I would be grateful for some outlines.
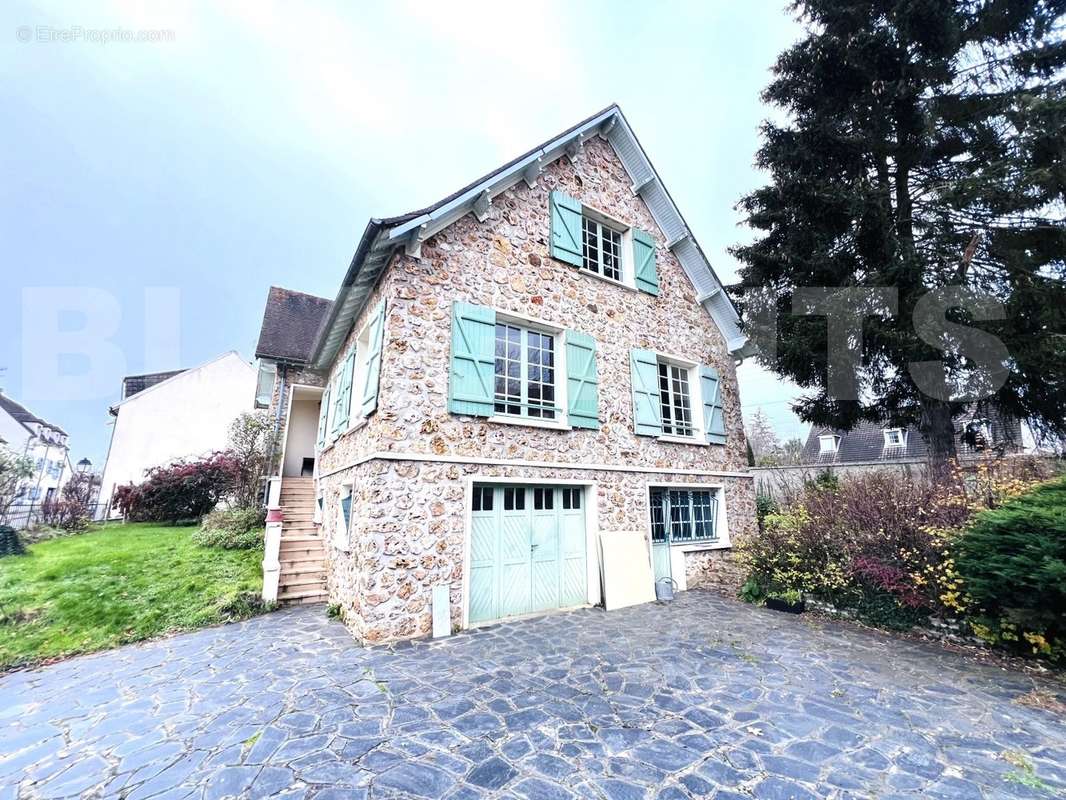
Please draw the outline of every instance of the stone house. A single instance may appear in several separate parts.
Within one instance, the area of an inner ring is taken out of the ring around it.
[[[452,628],[600,602],[599,532],[632,532],[647,539],[656,576],[672,576],[680,587],[736,585],[728,550],[754,526],[754,506],[735,371],[735,355],[744,344],[737,313],[618,107],[613,105],[426,209],[369,222],[334,301],[273,290],[264,318],[261,396],[277,417],[283,452],[268,523],[281,531],[274,562],[269,531],[266,570],[279,573],[279,600],[329,600],[361,640],[380,643],[429,633],[435,608],[447,599]],[[284,347],[286,323],[303,339],[283,363],[276,356]]]

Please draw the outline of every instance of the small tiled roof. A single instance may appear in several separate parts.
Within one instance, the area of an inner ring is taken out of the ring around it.
[[[23,406],[9,397],[0,392],[0,408],[25,427],[31,424],[39,424],[65,435],[67,433],[57,426],[50,423],[35,415]]]
[[[905,446],[886,447],[884,433],[888,426],[870,422],[862,422],[850,431],[837,430],[821,427],[812,427],[802,453],[802,463],[810,465],[918,459],[925,459],[928,455],[927,443],[917,427],[911,426],[903,429],[905,433]],[[1010,450],[1019,450],[1021,445],[1021,424],[1019,420],[1005,418],[992,412],[970,412],[956,419],[956,451],[962,458],[976,453],[963,441],[962,436],[968,422],[976,418],[987,419],[991,429],[992,443]],[[821,453],[820,436],[832,434],[841,438],[836,452]]]
[[[271,358],[298,363],[305,363],[309,360],[316,336],[332,305],[332,300],[279,287],[270,287],[259,338],[255,353],[257,358]]]
[[[123,379],[122,392],[122,399],[125,400],[163,381],[180,374],[186,370],[181,369],[169,371],[128,376]]]

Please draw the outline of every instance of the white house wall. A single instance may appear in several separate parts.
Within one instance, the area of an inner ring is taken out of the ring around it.
[[[150,388],[119,405],[103,479],[101,499],[107,503],[117,485],[142,482],[148,469],[180,459],[197,457],[226,447],[228,426],[241,412],[253,410],[256,387],[256,371],[235,353],[229,353],[201,367],[189,370]]]

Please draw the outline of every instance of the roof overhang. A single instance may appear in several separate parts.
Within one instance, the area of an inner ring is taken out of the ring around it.
[[[324,321],[312,352],[311,365],[318,370],[329,368],[389,261],[401,248],[412,257],[420,257],[422,242],[471,212],[484,221],[494,198],[522,181],[533,188],[544,168],[565,154],[575,154],[590,137],[598,136],[609,141],[628,174],[634,193],[642,198],[695,289],[698,301],[717,325],[731,354],[739,354],[748,340],[740,328],[739,314],[618,106],[613,105],[432,207],[399,217],[371,220],[364,232],[328,317]]]

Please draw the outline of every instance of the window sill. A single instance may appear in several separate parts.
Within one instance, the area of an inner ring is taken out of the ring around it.
[[[709,443],[704,440],[697,439],[696,437],[686,437],[670,435],[662,435],[657,437],[657,441],[668,443],[683,444],[701,446],[709,446]]]
[[[731,543],[726,539],[719,539],[717,540],[706,540],[694,542],[670,542],[670,549],[682,552],[697,552],[710,550],[731,549]]]
[[[614,279],[581,267],[574,268],[583,275],[589,276],[604,282],[630,291],[639,293],[640,290],[635,286],[626,283],[620,280]]]
[[[541,428],[560,431],[568,431],[572,430],[571,425],[557,421],[547,421],[524,417],[516,417],[504,415],[495,415],[487,418],[487,422],[526,427]]]

